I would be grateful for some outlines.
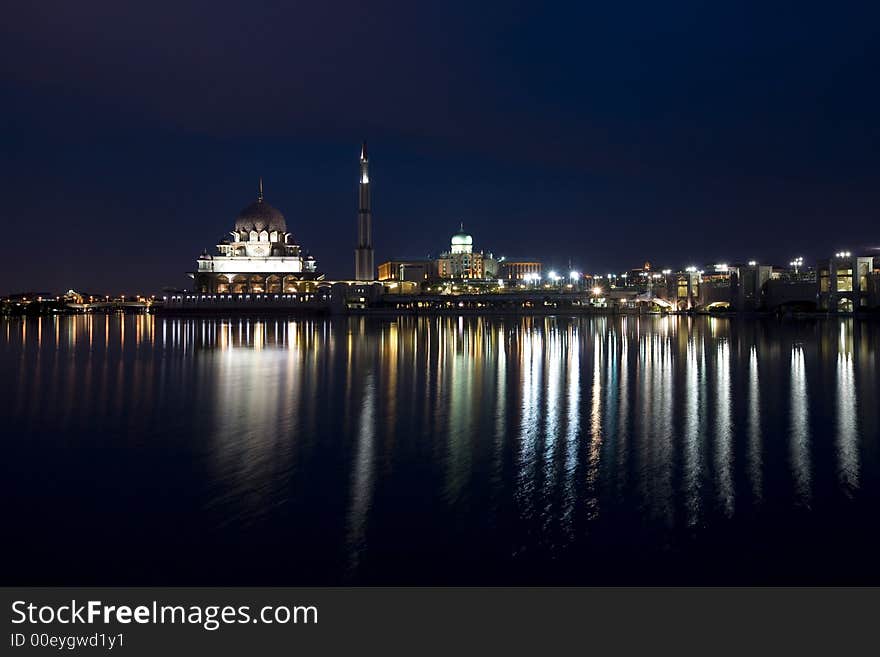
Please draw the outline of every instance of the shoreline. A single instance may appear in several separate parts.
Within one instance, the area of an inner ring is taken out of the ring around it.
[[[654,318],[676,317],[689,318],[711,318],[733,320],[764,320],[768,319],[809,320],[852,319],[868,321],[880,319],[880,312],[874,311],[849,313],[811,312],[782,313],[770,311],[716,312],[680,312],[652,313],[603,309],[578,310],[553,308],[511,309],[456,308],[452,309],[394,309],[388,308],[349,309],[336,313],[329,307],[293,308],[289,306],[274,308],[265,306],[258,309],[248,308],[144,308],[108,312],[101,310],[90,311],[72,310],[31,314],[25,313],[4,313],[0,315],[3,319],[91,315],[150,314],[165,318],[190,317],[194,318],[227,317],[243,318],[280,317],[302,318],[317,317],[373,317],[377,318],[420,317],[547,317],[555,316],[574,317],[621,317]]]

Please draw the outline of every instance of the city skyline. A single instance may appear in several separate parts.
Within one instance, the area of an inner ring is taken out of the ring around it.
[[[753,259],[784,264],[797,254],[813,261],[843,249],[858,252],[879,248],[876,209],[880,203],[876,158],[879,91],[870,83],[877,58],[876,7],[811,3],[772,10],[758,3],[718,6],[546,7],[513,4],[424,8],[344,3],[340,8],[214,5],[209,20],[194,2],[177,4],[171,21],[160,7],[108,7],[98,2],[44,9],[25,5],[11,7],[0,44],[0,140],[0,181],[6,229],[25,233],[33,226],[39,250],[53,257],[49,267],[25,247],[5,254],[3,291],[103,287],[112,271],[112,288],[144,291],[183,285],[193,254],[211,246],[263,177],[272,202],[286,214],[297,241],[308,245],[331,278],[352,276],[357,200],[356,156],[362,138],[370,141],[375,261],[440,249],[459,222],[500,253],[531,255],[560,270],[571,259],[581,269],[600,272],[652,262],[684,264]],[[112,18],[114,39],[101,28]]]
[[[757,262],[761,264],[782,267],[796,265],[812,270],[814,263],[831,256],[815,246],[799,251],[809,253],[810,257],[782,255],[779,247],[770,250],[780,254],[777,260],[754,256],[755,251],[768,250],[766,246],[753,248],[748,256],[732,257],[719,256],[713,259],[699,256],[685,260],[689,264],[672,263],[647,256],[632,255],[628,261],[614,263],[604,268],[583,266],[583,259],[575,255],[567,257],[557,255],[535,258],[545,263],[545,269],[552,279],[552,272],[575,270],[584,275],[611,278],[621,271],[625,277],[627,271],[638,269],[653,262],[655,271],[662,269],[679,272],[700,270],[704,267],[711,267],[713,263],[725,263],[745,265]],[[372,176],[368,173],[368,161],[366,157],[367,141],[363,140],[360,146],[358,161],[359,165],[357,180],[357,203],[355,237],[352,243],[360,247],[363,241],[361,234],[367,234],[367,244],[372,245],[372,221],[370,216]],[[420,246],[428,247],[415,257],[433,258],[443,254],[444,248],[441,243],[428,245],[423,234],[414,246],[403,246],[403,252],[409,255],[420,253]],[[319,267],[319,272],[330,280],[369,280],[354,271],[357,267],[359,252],[365,250],[358,247],[355,251],[355,265],[352,272],[329,272]],[[154,283],[137,288],[137,293],[148,294],[162,289],[185,288],[188,284],[177,282]],[[2,290],[3,294],[40,291],[57,292],[70,289],[69,280],[54,287],[36,287]],[[382,277],[376,275],[378,265],[382,262],[395,259],[400,254],[380,252],[379,257],[374,259],[373,249],[369,247],[369,261],[373,261],[373,281]],[[865,240],[865,246],[854,249],[846,249],[846,255],[873,255],[880,252],[880,246],[867,246],[871,243]],[[257,177],[257,202],[262,203],[264,196],[263,175]],[[546,253],[546,248],[538,242],[526,247],[530,256],[535,253]],[[500,250],[493,254],[500,260],[512,257],[517,258],[523,254]],[[337,246],[336,251],[331,251],[327,260],[341,265]],[[217,242],[226,242],[228,234],[220,229]],[[96,288],[92,292],[111,293],[116,290]],[[202,252],[213,252],[214,245],[203,247]],[[458,223],[460,233],[464,231],[464,221]],[[77,290],[90,289],[86,286],[76,285]],[[833,255],[838,256],[845,254],[842,249]],[[124,294],[132,293],[132,289],[123,289]],[[290,234],[302,234],[294,228]],[[506,237],[502,233],[498,238],[502,242]],[[365,215],[368,223],[362,227]],[[489,233],[498,236],[490,227]],[[437,231],[428,231],[432,236]],[[305,254],[313,255],[308,249]],[[484,248],[477,248],[481,254]],[[792,258],[798,259],[796,264]],[[343,238],[337,238],[338,243]],[[788,262],[781,262],[787,258]]]

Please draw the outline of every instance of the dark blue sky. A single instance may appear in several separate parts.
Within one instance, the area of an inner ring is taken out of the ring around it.
[[[189,284],[183,273],[231,227],[238,210],[255,198],[258,175],[264,176],[267,200],[284,212],[290,229],[331,277],[348,277],[353,270],[359,142],[370,140],[376,258],[439,252],[462,220],[481,249],[543,258],[547,264],[603,272],[652,262],[666,266],[755,258],[787,262],[793,255],[820,256],[842,248],[857,251],[880,246],[880,85],[880,11],[876,3],[624,2],[606,3],[430,2],[120,2],[116,0],[52,0],[6,6],[0,32],[0,180],[5,240],[0,291],[73,288],[100,291],[150,291]]]

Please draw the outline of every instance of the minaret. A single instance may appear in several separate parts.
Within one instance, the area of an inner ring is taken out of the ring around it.
[[[372,241],[372,226],[369,169],[369,164],[365,140],[362,145],[360,160],[359,204],[357,228],[358,236],[357,247],[355,251],[355,279],[359,281],[371,281],[375,279],[374,260]]]

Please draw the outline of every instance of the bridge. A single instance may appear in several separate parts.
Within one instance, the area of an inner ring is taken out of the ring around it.
[[[88,302],[69,302],[64,304],[64,307],[68,309],[83,312],[91,312],[97,310],[119,310],[123,311],[130,309],[144,310],[152,306],[152,301],[135,301],[113,300],[104,300],[106,301]]]

